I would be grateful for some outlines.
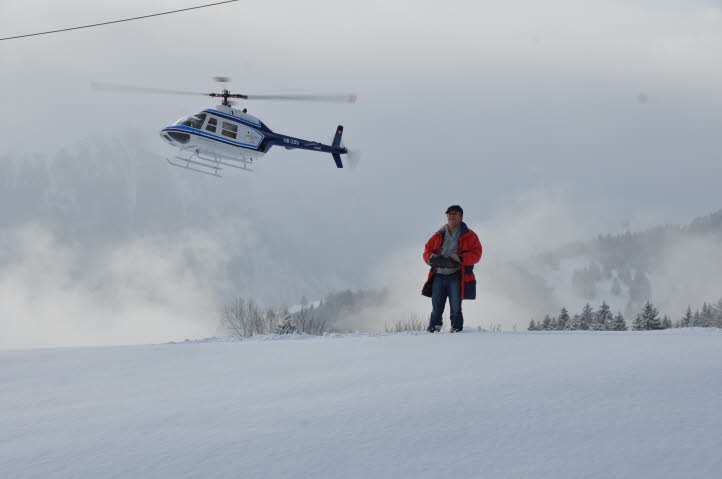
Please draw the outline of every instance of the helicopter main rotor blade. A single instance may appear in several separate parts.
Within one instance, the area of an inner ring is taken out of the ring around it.
[[[104,90],[113,90],[130,91],[148,93],[165,94],[194,95],[209,96],[209,93],[194,92],[178,90],[133,86],[101,82],[92,82],[91,84],[95,89]]]
[[[329,95],[319,94],[300,94],[298,95],[250,95],[246,96],[246,99],[251,100],[279,100],[302,101],[330,102],[337,103],[355,103],[357,98],[355,94],[333,94]]]
[[[103,82],[91,82],[93,88],[101,90],[108,90],[125,91],[158,94],[170,94],[200,96],[207,96],[225,98],[235,98],[253,100],[305,101],[318,102],[347,103],[355,103],[357,98],[355,94],[295,94],[267,95],[248,95],[231,93],[226,90],[221,93],[208,93],[149,87],[135,86]]]

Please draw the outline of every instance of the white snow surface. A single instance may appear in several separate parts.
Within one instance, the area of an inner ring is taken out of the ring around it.
[[[658,332],[571,332],[423,334],[268,337],[239,341],[220,339],[170,344],[119,347],[0,351],[0,476],[4,478],[223,478],[227,477],[300,478],[655,478],[722,478],[722,330],[675,330]]]

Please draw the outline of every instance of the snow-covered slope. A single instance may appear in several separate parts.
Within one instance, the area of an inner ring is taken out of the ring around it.
[[[470,330],[461,334],[351,335],[239,341],[217,341],[125,347],[12,351],[0,351],[0,475],[5,478],[188,477],[347,477],[630,478],[721,478],[722,384],[722,332],[718,330],[676,330],[650,333],[632,332],[485,333]]]

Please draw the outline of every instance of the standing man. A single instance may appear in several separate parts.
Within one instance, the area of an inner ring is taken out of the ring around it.
[[[451,332],[459,332],[463,330],[462,299],[476,299],[476,281],[473,272],[474,265],[480,261],[482,254],[482,247],[477,236],[463,221],[463,209],[458,205],[452,205],[446,211],[447,223],[427,241],[423,255],[424,261],[431,266],[427,281],[423,286],[422,295],[432,298],[432,311],[427,332],[440,332],[442,325],[442,317],[447,297],[449,301],[450,311]]]

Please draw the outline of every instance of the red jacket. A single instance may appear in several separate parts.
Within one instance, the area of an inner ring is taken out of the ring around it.
[[[462,299],[476,299],[476,280],[473,271],[474,264],[480,261],[482,254],[482,247],[477,235],[462,222],[459,239],[458,254],[461,259],[461,268],[462,276],[461,295]],[[423,255],[424,261],[429,265],[429,259],[432,254],[439,254],[446,232],[445,226],[437,232],[427,241]],[[436,268],[432,268],[429,272],[427,280],[422,289],[422,295],[431,297],[433,278],[436,272]]]

